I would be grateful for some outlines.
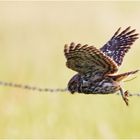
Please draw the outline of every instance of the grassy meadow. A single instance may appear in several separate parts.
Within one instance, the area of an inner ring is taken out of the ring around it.
[[[66,88],[69,79],[76,73],[65,66],[66,61],[63,52],[64,44],[72,42],[93,45],[99,48],[107,42],[119,27],[126,28],[127,26],[131,26],[136,29],[139,34],[140,32],[140,2],[111,2],[107,1],[101,2],[84,2],[80,1],[74,2],[65,2],[67,1],[59,2],[28,2],[24,1],[20,2],[7,2],[0,2],[0,80],[10,82],[27,84],[41,87],[52,88]],[[71,138],[79,139],[98,138],[103,139],[140,138],[140,97],[130,97],[130,107],[126,106],[121,97],[115,94],[105,95],[92,95],[76,94],[72,95],[67,92],[65,93],[55,93],[31,91],[1,86],[0,89],[0,138],[38,138],[73,139]],[[134,70],[140,68],[140,40],[137,40],[130,51],[125,57],[123,64],[120,68],[119,73]],[[136,93],[140,92],[140,72],[135,80],[123,83],[124,89],[128,90],[132,93]]]

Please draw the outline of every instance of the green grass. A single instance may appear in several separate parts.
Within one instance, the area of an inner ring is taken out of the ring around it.
[[[66,68],[65,63],[65,58],[63,52],[63,47],[65,43],[69,43],[72,41],[79,43],[86,44],[86,43],[94,45],[98,48],[106,42],[121,25],[124,28],[130,25],[140,33],[139,19],[140,11],[139,12],[140,2],[41,2],[0,2],[0,63],[1,67],[0,72],[0,80],[17,83],[29,84],[41,87],[54,88],[66,88],[69,79],[76,73]],[[114,94],[108,95],[92,95],[76,94],[72,95],[67,92],[65,93],[42,93],[35,91],[30,91],[6,87],[0,87],[0,138],[64,138],[68,139],[73,138],[77,139],[81,138],[85,139],[90,138],[108,138],[140,138],[140,120],[139,122],[140,114],[139,108],[140,104],[140,97],[134,97],[130,98],[130,106],[127,107],[121,97]],[[126,56],[119,73],[137,69],[140,68],[139,58],[140,46],[139,48],[140,41],[138,40],[133,46],[131,50]],[[137,73],[137,78],[132,81],[124,83],[123,87],[133,93],[139,92],[140,75]]]

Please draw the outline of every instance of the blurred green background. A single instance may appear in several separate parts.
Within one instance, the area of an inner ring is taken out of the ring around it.
[[[66,68],[65,63],[65,58],[63,52],[64,44],[72,42],[94,45],[98,48],[105,44],[119,27],[125,28],[128,26],[132,26],[132,28],[136,28],[138,33],[140,33],[140,2],[77,2],[12,2],[0,2],[0,80],[19,83],[34,85],[41,87],[54,88],[65,88],[69,80],[76,72]],[[4,87],[0,87],[0,138],[69,138],[85,138],[83,139],[92,138],[140,138],[140,97],[134,97],[130,98],[130,106],[127,108],[121,97],[114,94],[108,95],[88,95],[76,94],[72,95],[68,93],[42,93],[35,91],[30,91],[19,89]],[[140,40],[137,40],[134,44],[131,50],[126,56],[120,69],[119,73],[137,69],[140,68],[140,45]],[[136,93],[140,92],[140,75],[138,74],[136,79],[132,81],[123,84],[124,88],[132,93]]]

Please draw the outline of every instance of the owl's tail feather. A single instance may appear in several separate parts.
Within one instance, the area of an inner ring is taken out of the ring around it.
[[[8,82],[0,81],[0,86],[4,86],[9,87],[19,88],[29,90],[41,92],[66,92],[67,90],[67,88],[62,89],[64,88],[42,88],[34,86],[20,84],[12,83],[13,82]]]
[[[130,75],[134,74],[140,71],[140,70],[136,70],[134,71],[128,72],[116,75],[109,75],[109,77],[110,77],[114,80],[119,82],[120,81],[121,81],[126,78]]]

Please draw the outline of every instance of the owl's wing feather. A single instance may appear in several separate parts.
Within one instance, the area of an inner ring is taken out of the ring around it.
[[[83,74],[89,72],[94,72],[96,71],[101,72],[107,74],[115,73],[118,69],[117,64],[110,58],[104,54],[104,53],[97,49],[93,46],[83,45],[83,46],[80,44],[75,45],[74,43],[69,44],[71,45],[67,45],[66,43],[64,51],[67,61],[66,63],[67,67],[73,70]]]
[[[128,51],[129,50],[131,45],[135,42],[136,39],[138,39],[138,35],[140,34],[135,33],[135,28],[134,30],[130,30],[131,27],[128,27],[119,34],[119,33],[121,29],[121,28],[118,29],[110,40],[101,48],[100,49],[100,50],[115,61],[118,65],[119,67],[122,63],[123,59],[125,55]]]

